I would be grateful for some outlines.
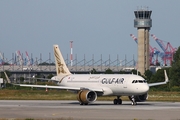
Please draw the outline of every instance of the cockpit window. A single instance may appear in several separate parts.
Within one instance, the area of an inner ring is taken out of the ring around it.
[[[132,83],[147,83],[147,81],[145,80],[133,80]]]
[[[141,80],[139,80],[139,83],[143,83],[143,81]]]

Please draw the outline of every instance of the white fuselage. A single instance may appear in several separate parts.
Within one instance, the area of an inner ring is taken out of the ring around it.
[[[118,75],[114,74],[110,75],[106,74],[97,74],[99,75],[93,74],[81,75],[76,74],[72,74],[65,77],[58,83],[60,86],[73,87],[78,87],[87,88],[91,90],[96,89],[102,89],[103,91],[103,95],[114,95],[118,96],[127,95],[127,96],[134,95],[141,95],[148,92],[149,88],[148,84],[146,82],[141,76],[129,74]]]

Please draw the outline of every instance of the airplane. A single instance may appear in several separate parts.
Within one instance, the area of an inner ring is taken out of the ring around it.
[[[149,87],[154,86],[166,84],[169,80],[166,72],[164,69],[165,80],[164,82],[152,83],[148,84],[146,80],[142,77],[138,75],[128,74],[73,74],[71,73],[66,65],[58,45],[54,45],[53,47],[54,51],[55,61],[57,76],[52,77],[51,80],[56,81],[58,85],[59,86],[38,85],[34,85],[20,84],[20,86],[31,87],[47,88],[62,89],[69,90],[74,92],[77,93],[77,101],[78,99],[80,105],[87,105],[91,103],[96,101],[97,97],[102,96],[118,96],[113,101],[114,104],[122,104],[121,96],[128,96],[132,103],[132,105],[136,105],[138,101],[139,102],[143,102],[147,100],[148,96]]]

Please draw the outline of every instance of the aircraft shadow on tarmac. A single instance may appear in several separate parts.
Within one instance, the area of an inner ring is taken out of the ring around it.
[[[101,102],[103,103],[97,103],[96,102],[88,104],[88,106],[102,106],[104,105],[108,106],[106,105],[113,106],[111,105],[118,106],[122,106],[131,105],[131,102],[127,103],[123,103],[120,105],[115,105],[112,103],[107,103]],[[150,105],[155,105],[152,103],[139,102],[138,104],[137,102],[137,106]],[[63,103],[66,104],[79,105],[79,102],[71,102],[69,103]],[[82,106],[87,106],[85,105],[84,105]]]

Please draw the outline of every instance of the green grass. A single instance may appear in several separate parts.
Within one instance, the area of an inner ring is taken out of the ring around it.
[[[154,101],[169,101],[176,102],[180,102],[180,92],[161,92],[155,91],[157,92],[149,92],[149,97],[148,95],[149,99],[147,100]]]
[[[75,94],[71,92],[64,90],[48,90],[47,93],[45,89],[41,89],[39,90],[35,89],[33,90],[29,88],[30,89],[26,89],[14,90],[4,89],[0,90],[0,100],[77,100],[77,94]],[[148,94],[148,101],[165,101],[180,102],[180,92],[158,92],[150,91]],[[97,101],[98,100],[107,100],[111,101],[116,97],[114,96],[101,96],[103,97],[98,97]],[[127,96],[121,96],[122,100],[129,100]]]
[[[76,97],[76,95],[71,93],[67,91],[61,90],[48,90],[48,92],[47,92],[44,90],[1,90],[0,95],[0,100],[62,100],[75,99]]]

